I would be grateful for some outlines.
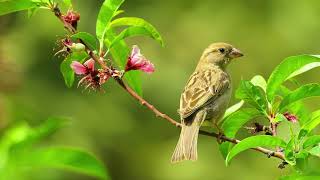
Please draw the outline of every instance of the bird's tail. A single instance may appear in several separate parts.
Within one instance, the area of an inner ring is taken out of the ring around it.
[[[200,113],[199,111],[191,124],[192,125],[187,125],[183,124],[181,130],[180,137],[173,154],[171,160],[172,163],[176,163],[185,160],[190,160],[194,161],[197,160],[197,142],[198,138],[199,130],[204,118],[204,114],[202,112],[200,117]]]

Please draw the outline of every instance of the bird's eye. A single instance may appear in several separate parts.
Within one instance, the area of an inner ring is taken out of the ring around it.
[[[218,49],[220,53],[224,53],[225,51],[225,49],[224,48],[220,48]]]

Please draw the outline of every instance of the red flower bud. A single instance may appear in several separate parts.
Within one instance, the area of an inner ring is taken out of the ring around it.
[[[80,19],[80,14],[74,11],[70,10],[68,10],[67,14],[63,16],[64,21],[69,24],[76,29],[77,29],[77,24]]]
[[[299,122],[298,121],[298,120],[296,116],[295,115],[288,112],[287,112],[283,114],[286,118],[287,120],[293,123]]]

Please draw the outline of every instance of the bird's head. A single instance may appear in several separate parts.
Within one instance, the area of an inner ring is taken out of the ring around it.
[[[212,64],[218,65],[218,66],[222,67],[226,67],[232,59],[239,58],[237,57],[242,57],[243,55],[241,51],[235,48],[231,45],[226,43],[213,43],[207,48],[205,50],[202,55],[201,59],[201,63]]]

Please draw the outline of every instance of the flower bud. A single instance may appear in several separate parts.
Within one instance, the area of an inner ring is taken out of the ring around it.
[[[295,115],[288,112],[286,112],[283,114],[287,120],[293,123],[299,122],[298,121],[298,120],[296,116]]]
[[[74,11],[70,10],[69,10],[65,16],[63,16],[63,18],[65,22],[70,24],[73,28],[77,29],[77,24],[80,19],[80,14]]]
[[[85,50],[85,45],[81,43],[72,43],[72,45],[70,47],[71,50],[75,52],[80,52]]]

